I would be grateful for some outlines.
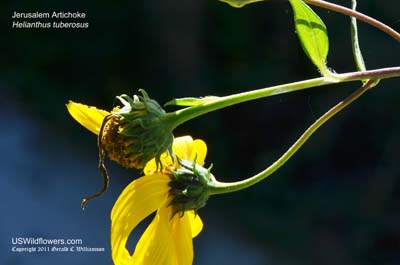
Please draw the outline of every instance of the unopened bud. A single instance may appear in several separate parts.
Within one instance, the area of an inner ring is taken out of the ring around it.
[[[170,196],[172,196],[171,204],[175,209],[175,213],[182,212],[189,210],[193,210],[197,211],[199,208],[204,207],[209,197],[208,184],[213,177],[212,176],[209,169],[204,168],[196,163],[185,160],[178,160],[180,167],[172,172],[172,179],[169,185],[171,187],[170,192]]]

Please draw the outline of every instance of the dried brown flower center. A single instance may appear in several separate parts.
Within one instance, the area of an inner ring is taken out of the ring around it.
[[[108,155],[110,159],[114,161],[127,168],[139,168],[143,167],[143,154],[140,149],[135,151],[137,152],[132,152],[130,147],[134,144],[133,139],[129,137],[124,136],[121,132],[124,124],[120,117],[116,116],[110,119],[105,125],[103,131],[103,136],[101,140],[101,144],[104,148]]]

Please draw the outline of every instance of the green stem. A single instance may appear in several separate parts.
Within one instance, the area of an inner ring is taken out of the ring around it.
[[[353,72],[342,74],[335,74],[334,78],[324,77],[317,78],[281,85],[235,94],[223,97],[218,97],[214,100],[208,101],[199,105],[185,108],[174,112],[168,113],[171,121],[171,128],[173,129],[187,121],[207,113],[233,105],[244,102],[266,97],[295,91],[299,90],[342,82],[346,82],[369,79],[373,80],[391,78],[400,76],[400,67],[392,67],[386,68],[359,72]]]
[[[323,77],[319,78],[311,79],[298,82],[281,85],[235,94],[228,96],[222,97],[218,97],[214,100],[203,104],[191,107],[186,108],[175,112],[176,117],[174,117],[175,127],[176,127],[185,122],[194,118],[210,112],[240,103],[257,99],[261,98],[285,93],[303,89],[307,88],[320,86],[333,83],[328,81]]]
[[[358,32],[357,19],[354,17],[350,17],[351,27],[351,31],[352,49],[354,58],[356,65],[358,71],[366,71],[366,68],[359,43]],[[352,10],[356,10],[357,4],[357,0],[352,0]]]
[[[263,171],[247,179],[241,181],[229,183],[225,183],[217,181],[214,182],[209,185],[209,191],[211,195],[227,193],[233,192],[245,189],[263,180],[269,176],[277,170],[289,160],[301,147],[312,135],[315,131],[319,128],[327,121],[335,115],[353,102],[357,99],[376,83],[372,80],[369,81],[345,99],[332,108],[312,124],[298,139],[283,155],[270,166]]]
[[[326,1],[318,0],[304,0],[304,2],[308,3],[308,4],[320,7],[350,16],[357,18],[357,19],[373,26],[386,33],[395,39],[399,42],[400,42],[400,33],[399,33],[390,27],[383,23],[377,20],[357,11],[335,4]]]

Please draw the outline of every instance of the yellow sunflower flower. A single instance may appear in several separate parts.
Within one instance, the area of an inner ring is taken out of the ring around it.
[[[160,173],[154,159],[147,164],[144,170],[145,175],[135,180],[126,187],[117,200],[112,210],[111,217],[111,237],[112,257],[115,265],[190,265],[193,261],[193,246],[192,239],[198,235],[202,229],[203,225],[199,216],[195,213],[196,207],[188,206],[188,209],[179,205],[180,201],[174,201],[174,185],[170,185],[176,180],[172,172],[181,170],[187,172],[179,161],[186,161],[199,168],[203,165],[207,150],[206,144],[201,140],[194,140],[189,136],[175,138],[173,145],[173,152],[176,156],[174,162],[166,153],[160,157],[164,168]],[[137,243],[133,255],[126,247],[127,241],[134,228],[153,212],[157,213]],[[188,192],[188,186],[183,193]]]

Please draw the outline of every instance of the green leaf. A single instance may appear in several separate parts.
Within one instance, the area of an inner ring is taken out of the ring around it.
[[[305,52],[312,62],[316,65],[323,75],[329,75],[329,71],[326,65],[326,60],[329,48],[329,43],[326,26],[316,13],[306,4],[301,0],[289,0],[292,7],[294,11],[295,27],[301,43],[303,48]]]
[[[210,102],[216,100],[214,99],[218,99],[218,97],[212,96],[206,96],[208,97],[197,98],[193,97],[189,97],[183,98],[174,99],[164,104],[164,106],[169,106],[173,105],[180,106],[194,106]]]
[[[220,0],[218,1],[224,2],[232,6],[232,7],[239,8],[240,8],[248,4],[250,4],[256,2],[265,1],[263,0]]]

